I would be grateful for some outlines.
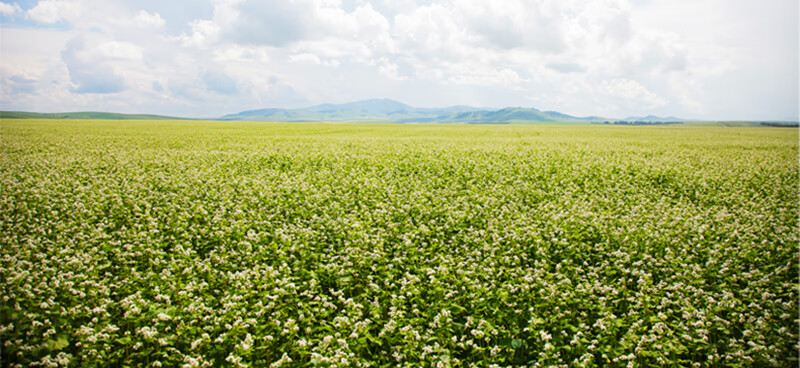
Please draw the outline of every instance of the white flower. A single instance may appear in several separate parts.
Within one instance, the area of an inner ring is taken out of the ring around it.
[[[151,328],[147,326],[141,328],[136,332],[146,337],[151,338],[157,335],[159,333],[158,332],[155,328]]]
[[[253,342],[252,337],[250,333],[247,333],[245,340],[241,343],[241,348],[246,351],[250,349],[252,346]]]
[[[236,356],[232,354],[230,354],[225,360],[230,363],[238,366],[241,362],[242,361],[242,357]]]
[[[293,361],[292,360],[285,352],[280,359],[270,365],[270,368],[276,368],[281,366],[286,363],[290,363]]]

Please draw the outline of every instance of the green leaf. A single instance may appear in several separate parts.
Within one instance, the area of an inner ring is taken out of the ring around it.
[[[61,336],[63,337],[59,337],[55,340],[50,340],[47,342],[49,350],[53,351],[57,351],[63,349],[69,345],[68,341],[65,337]]]

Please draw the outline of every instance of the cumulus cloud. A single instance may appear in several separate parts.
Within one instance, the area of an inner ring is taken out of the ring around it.
[[[513,0],[491,1],[472,0],[454,3],[449,7],[456,12],[455,16],[459,18],[459,23],[463,23],[468,32],[474,34],[487,47],[516,48],[523,47],[530,48],[546,52],[556,52],[562,50],[565,46],[561,20],[562,15],[556,3],[550,2],[533,2]]]
[[[322,63],[320,58],[317,55],[309,53],[300,53],[289,56],[289,61],[295,63],[309,63],[318,65]]]
[[[661,97],[652,92],[636,81],[624,78],[603,81],[599,89],[600,92],[610,97],[614,100],[639,108],[651,109],[666,104],[665,100]]]
[[[664,0],[495,0],[365,0],[351,1],[329,0],[205,0],[188,12],[176,10],[187,3],[117,0],[41,0],[25,13],[28,19],[43,24],[66,24],[70,27],[43,27],[62,36],[47,42],[48,54],[40,38],[5,42],[0,67],[8,68],[2,97],[7,101],[21,101],[16,95],[51,93],[65,103],[76,93],[82,102],[138,101],[144,106],[172,107],[170,114],[182,115],[181,109],[227,113],[231,110],[283,104],[337,102],[360,98],[393,97],[408,103],[427,106],[472,103],[483,106],[514,106],[534,102],[534,107],[571,113],[633,115],[661,109],[675,115],[687,112],[702,114],[728,100],[757,112],[755,99],[745,99],[748,88],[724,88],[725,84],[741,86],[768,80],[776,87],[761,86],[765,96],[777,96],[784,111],[797,105],[797,3],[787,0],[757,6],[745,1],[700,0],[678,6]],[[17,4],[0,2],[0,13],[5,16],[23,13]]]
[[[28,11],[28,16],[35,21],[42,23],[55,23],[76,15],[80,11],[80,6],[78,2],[67,0],[42,0],[34,7]]]
[[[37,80],[28,77],[24,75],[16,74],[8,78],[7,81],[13,92],[20,93],[30,93],[34,91],[36,86]]]
[[[212,69],[205,72],[202,77],[204,82],[208,89],[216,93],[227,95],[232,95],[237,93],[237,85],[235,80],[220,70],[216,69]]]
[[[152,14],[142,10],[137,13],[133,20],[136,24],[142,27],[160,28],[164,26],[165,20],[157,13]]]
[[[546,64],[546,67],[553,70],[563,73],[578,73],[583,72],[587,69],[580,64],[576,63],[566,62],[555,62]]]
[[[497,69],[488,67],[478,68],[474,67],[467,70],[461,70],[462,66],[457,65],[453,67],[456,72],[449,77],[449,81],[456,84],[461,84],[483,86],[492,86],[496,85],[510,87],[520,83],[523,80],[515,70],[508,68]]]
[[[380,44],[388,42],[389,21],[368,3],[356,7],[351,11],[344,11],[338,2],[318,0],[301,0],[289,2],[274,0],[268,1],[236,0],[215,2],[214,16],[210,19],[196,19],[190,23],[191,32],[183,34],[180,38],[185,45],[201,48],[214,47],[231,44],[247,47],[293,48],[295,52],[301,51],[310,52],[309,47],[319,47],[326,43],[335,43],[346,48],[340,54],[346,54],[350,51],[360,52],[365,48],[344,43],[368,45],[367,49],[375,48]]]
[[[291,2],[277,0],[273,1],[245,1],[237,5],[238,16],[235,22],[226,31],[226,36],[230,37],[234,42],[246,44],[260,44],[272,46],[284,46],[292,42],[306,38],[311,28],[306,22],[307,17],[314,11],[309,3],[301,1]]]
[[[2,70],[3,77],[0,86],[3,90],[3,94],[28,94],[33,93],[36,89],[38,82],[34,77],[29,75],[26,73],[15,73],[6,76],[7,72],[6,70]]]
[[[247,55],[272,55],[296,65],[322,65],[338,67],[353,63],[372,67],[375,73],[391,80],[404,80],[404,75],[447,83],[480,86],[506,86],[517,88],[530,81],[558,83],[559,78],[553,74],[602,75],[607,79],[632,74],[637,77],[687,69],[690,61],[688,52],[680,41],[657,33],[634,32],[631,7],[627,0],[603,0],[586,4],[575,1],[545,1],[505,0],[493,2],[477,1],[447,1],[417,4],[413,2],[384,2],[382,11],[394,13],[389,17],[365,1],[346,11],[341,2],[318,0],[276,1],[228,0],[215,2],[214,16],[210,19],[198,19],[190,23],[192,31],[179,37],[184,46],[213,50],[216,61],[245,60]],[[249,60],[267,63],[277,60],[272,57],[254,57]],[[591,59],[591,63],[572,62]]]
[[[62,59],[67,67],[72,82],[76,93],[96,93],[101,94],[121,92],[125,86],[122,77],[115,72],[112,66],[106,63],[98,63],[98,60],[89,56],[91,50],[87,50],[87,46],[85,42],[82,38],[76,38],[67,43],[66,48],[61,52]]]
[[[391,62],[387,58],[382,58],[380,62],[379,73],[385,77],[394,80],[407,80],[408,78],[400,73],[398,65]]]
[[[211,20],[196,19],[189,23],[191,30],[191,34],[182,34],[178,39],[182,42],[183,46],[203,47],[214,41],[219,33],[221,27]]]
[[[97,54],[102,57],[111,59],[130,60],[142,60],[142,48],[136,45],[128,42],[111,41],[99,44],[96,48]]]
[[[451,8],[441,4],[432,4],[421,6],[408,13],[399,14],[394,18],[393,35],[398,43],[400,54],[432,54],[440,50],[444,56],[455,53],[464,43],[467,39],[467,33],[454,15]]]
[[[0,14],[7,16],[13,15],[19,13],[23,12],[17,3],[7,4],[9,3],[0,2]]]
[[[236,44],[232,45],[218,47],[214,52],[214,60],[221,63],[228,62],[262,63],[268,63],[270,60],[269,53],[265,48],[255,47],[244,47]]]

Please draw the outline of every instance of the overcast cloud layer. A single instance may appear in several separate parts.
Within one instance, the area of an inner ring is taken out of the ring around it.
[[[455,1],[365,0],[209,0],[42,0],[34,1],[0,2],[0,109],[46,112],[92,110],[135,113],[154,113],[193,117],[215,117],[243,110],[270,107],[298,107],[373,98],[390,98],[419,107],[466,105],[489,107],[524,106],[573,114],[618,117],[651,114],[707,119],[798,120],[798,2],[794,0],[704,0],[682,1],[656,0],[461,0]]]

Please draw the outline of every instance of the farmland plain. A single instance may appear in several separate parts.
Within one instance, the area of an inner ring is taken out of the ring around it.
[[[798,129],[669,127],[390,125],[172,121],[1,120],[0,127],[0,331],[3,366],[159,367],[186,366],[293,367],[682,366],[797,366],[798,347]]]

